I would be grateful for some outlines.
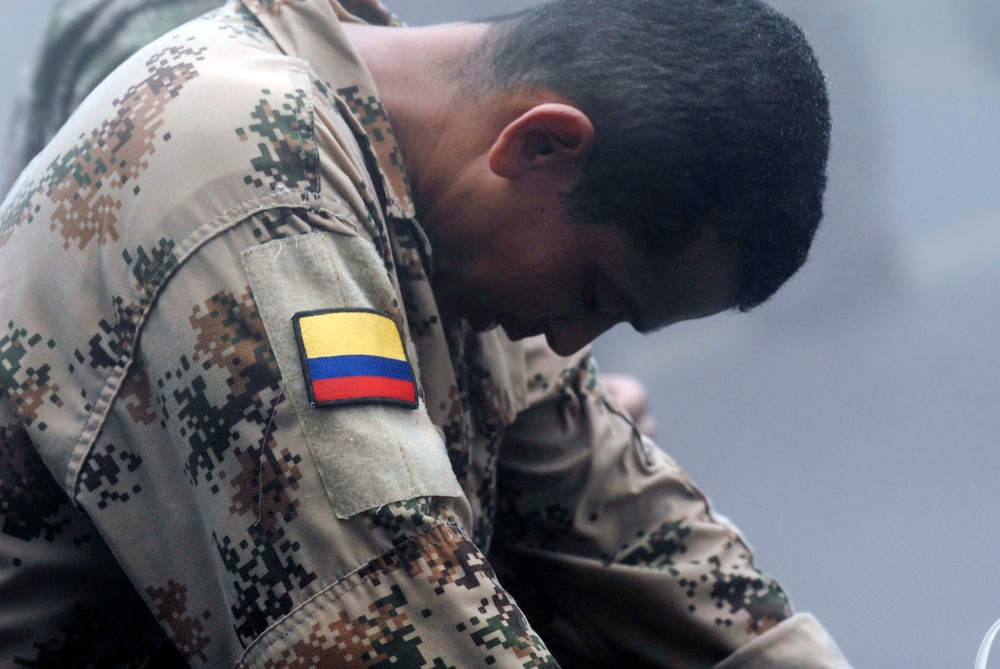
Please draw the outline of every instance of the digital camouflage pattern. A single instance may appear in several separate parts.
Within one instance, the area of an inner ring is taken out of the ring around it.
[[[9,132],[8,171],[0,187],[5,193],[26,164],[45,146],[89,92],[121,63],[144,45],[185,22],[222,5],[225,0],[59,0],[49,21],[45,37],[26,92],[16,101],[14,121]]]
[[[100,86],[15,183],[0,214],[0,665],[30,667],[426,667],[642,667],[847,667],[833,643],[812,617],[792,613],[781,586],[757,570],[745,544],[673,462],[643,437],[600,388],[588,353],[559,359],[539,340],[511,343],[499,330],[480,335],[439,315],[426,273],[431,251],[417,222],[392,128],[369,75],[346,41],[342,21],[395,22],[374,0],[243,0],[170,33],[139,51]],[[298,365],[285,362],[292,324],[278,314],[298,301],[338,308],[376,308],[397,321],[418,377],[419,409],[373,406],[308,408]],[[408,469],[380,450],[396,434],[414,435],[405,446],[433,471],[427,479],[411,471],[414,494],[399,499],[387,475]],[[357,513],[336,513],[363,493],[331,482],[329,455],[364,469],[357,483],[374,501]],[[320,267],[310,250],[333,249]]]

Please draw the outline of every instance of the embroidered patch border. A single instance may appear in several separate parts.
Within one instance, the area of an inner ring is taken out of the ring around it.
[[[347,309],[342,308],[296,312],[292,320],[310,404],[315,408],[347,404],[390,404],[416,409],[418,405],[415,377],[397,323],[383,312],[372,309]]]

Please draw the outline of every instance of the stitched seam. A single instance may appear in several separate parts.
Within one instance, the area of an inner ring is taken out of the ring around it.
[[[166,262],[151,276],[143,287],[135,315],[130,320],[131,332],[122,342],[121,351],[114,367],[106,379],[77,439],[68,463],[66,482],[76,504],[84,462],[88,457],[119,393],[123,382],[134,360],[133,355],[144,324],[162,288],[180,267],[206,244],[228,230],[234,228],[267,209],[284,208],[314,211],[318,205],[301,202],[301,194],[295,194],[299,201],[285,203],[281,199],[292,199],[285,195],[271,193],[244,201],[228,209],[196,229],[175,248],[171,262]]]
[[[419,556],[430,548],[455,538],[463,541],[467,540],[453,523],[444,523],[435,526],[426,532],[415,536],[388,552],[356,568],[297,607],[266,630],[246,649],[238,664],[240,666],[257,662],[263,655],[279,644],[284,642],[295,632],[298,625],[293,625],[287,630],[279,633],[273,638],[267,638],[271,632],[290,622],[293,617],[315,604],[316,608],[307,611],[311,617],[333,607],[344,597],[359,587],[369,582],[372,577],[386,573],[386,569],[373,570],[355,584],[322,604],[317,604],[318,600],[328,595],[339,586],[375,563],[382,562],[391,556],[394,562],[408,556]],[[412,549],[412,544],[433,533],[443,534],[440,538],[419,549]],[[407,548],[411,548],[411,552],[407,552]]]

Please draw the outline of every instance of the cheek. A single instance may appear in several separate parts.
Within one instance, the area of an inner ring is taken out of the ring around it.
[[[580,293],[577,287],[578,282],[572,274],[563,270],[541,272],[518,283],[516,287],[507,293],[515,304],[528,316],[539,318],[567,317],[580,303]]]

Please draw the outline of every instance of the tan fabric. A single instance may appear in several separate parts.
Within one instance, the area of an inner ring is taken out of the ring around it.
[[[442,434],[435,429],[422,406],[416,411],[402,411],[394,405],[373,406],[366,404],[317,410],[309,404],[298,348],[290,327],[293,314],[324,309],[384,309],[396,296],[370,240],[356,237],[319,232],[261,244],[243,251],[243,265],[285,385],[331,503],[338,516],[345,519],[372,508],[419,497],[436,496],[459,497],[463,492],[450,468]]]
[[[6,192],[21,171],[36,154],[41,151],[89,92],[121,63],[143,46],[181,24],[224,4],[224,0],[55,0],[46,30],[43,44],[35,58],[30,81],[14,102],[14,116],[8,135],[1,135],[7,142],[5,153],[7,172],[0,180],[0,191]]]
[[[319,0],[248,0],[162,37],[129,60],[97,90],[18,180],[0,211],[0,665],[136,667],[173,660],[206,667],[556,667],[555,655],[566,667],[711,667],[745,645],[744,666],[770,666],[753,658],[794,657],[801,667],[844,667],[820,626],[794,617],[779,584],[757,571],[740,536],[714,517],[702,493],[604,397],[587,353],[559,359],[540,340],[513,344],[499,331],[478,335],[439,315],[426,273],[431,253],[415,217],[398,148],[375,87],[342,33],[340,20],[392,21],[376,2]],[[292,312],[301,308],[369,307],[375,304],[399,324],[418,374],[421,401],[417,410],[379,405],[313,408],[302,402],[302,374],[288,354]],[[415,419],[403,456],[378,440],[399,441]],[[314,244],[330,257],[329,267],[317,268]],[[422,471],[399,487],[406,462]]]
[[[755,669],[761,667],[772,669],[794,669],[805,666],[812,667],[823,667],[831,669],[848,669],[849,665],[834,642],[814,617],[807,614],[797,614],[786,622],[744,646],[718,666],[717,669]]]

